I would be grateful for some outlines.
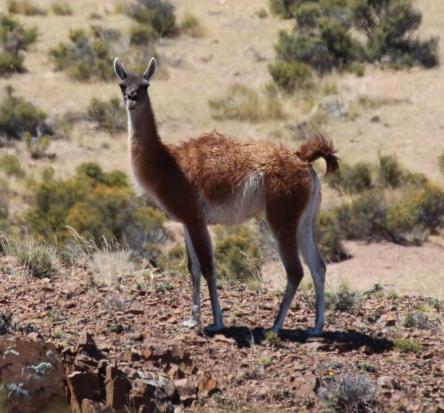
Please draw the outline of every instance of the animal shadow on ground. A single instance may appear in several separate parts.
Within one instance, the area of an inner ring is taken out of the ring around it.
[[[393,348],[393,341],[383,338],[371,336],[354,330],[340,331],[324,331],[321,336],[314,337],[309,335],[306,331],[299,329],[292,330],[284,329],[279,332],[279,340],[290,342],[295,342],[303,344],[308,343],[319,343],[319,350],[323,350],[328,351],[333,349],[337,349],[341,352],[346,352],[358,349],[364,346],[364,350],[367,354],[376,353],[382,353]],[[254,344],[260,344],[267,340],[267,330],[261,327],[251,329],[245,326],[233,326],[216,333],[206,332],[209,337],[213,337],[217,334],[221,334],[227,338],[233,339],[236,343],[238,347],[249,347]]]

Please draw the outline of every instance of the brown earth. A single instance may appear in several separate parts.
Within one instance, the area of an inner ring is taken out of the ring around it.
[[[212,337],[182,327],[181,323],[189,314],[191,290],[189,280],[183,277],[168,277],[155,273],[145,285],[137,288],[133,277],[124,277],[114,286],[96,285],[89,271],[79,268],[62,268],[52,279],[38,279],[19,274],[11,260],[4,258],[0,275],[0,314],[10,313],[13,319],[0,325],[0,332],[52,342],[70,359],[69,379],[98,383],[107,376],[99,374],[98,359],[106,359],[106,365],[115,365],[119,370],[108,372],[118,376],[124,393],[129,391],[127,379],[135,390],[146,378],[172,384],[170,399],[178,411],[235,411],[247,408],[252,411],[322,411],[328,408],[319,396],[347,375],[361,374],[368,378],[376,388],[375,402],[369,407],[375,411],[440,412],[444,405],[444,341],[442,333],[442,303],[422,297],[387,295],[380,291],[366,294],[357,314],[328,312],[325,333],[321,338],[308,338],[303,331],[314,322],[313,295],[305,291],[298,293],[280,338],[265,335],[264,329],[270,326],[277,310],[280,294],[264,289],[251,290],[223,283],[219,291],[228,329]],[[88,357],[74,361],[87,331],[92,335],[99,349],[93,351],[95,362],[88,361]],[[423,329],[404,327],[404,320],[409,312],[426,314],[427,322]],[[416,352],[402,352],[394,342],[401,338],[411,340],[422,347]],[[206,293],[203,302],[203,323],[210,323],[209,299]],[[96,402],[108,400],[98,390]],[[83,396],[81,390],[77,402],[81,406]]]

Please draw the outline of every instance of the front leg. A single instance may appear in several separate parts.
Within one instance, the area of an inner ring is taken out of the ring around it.
[[[192,328],[197,327],[201,325],[200,315],[201,311],[200,293],[201,275],[201,269],[199,261],[197,255],[195,251],[188,231],[186,227],[184,227],[186,249],[187,253],[188,264],[188,268],[192,278],[193,293],[192,294],[191,319],[187,319],[182,323],[184,327]]]
[[[216,280],[216,274],[214,262],[210,235],[206,226],[199,224],[195,224],[193,225],[187,225],[185,233],[188,240],[191,262],[196,261],[199,267],[199,276],[201,271],[207,282],[212,306],[214,322],[205,329],[212,332],[224,329],[223,317],[218,298]],[[193,292],[193,307],[194,305],[194,298],[195,296]],[[200,312],[200,300],[199,302],[199,314]],[[190,253],[194,252],[194,255]],[[193,268],[193,273],[195,272]]]

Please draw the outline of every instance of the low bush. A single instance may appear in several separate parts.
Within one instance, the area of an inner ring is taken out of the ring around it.
[[[110,45],[110,40],[115,40],[115,36],[120,36],[119,32],[111,31],[104,31],[94,26],[89,32],[81,29],[71,30],[69,37],[70,43],[62,43],[50,50],[49,55],[54,64],[56,70],[64,70],[71,78],[84,81],[92,79],[103,80],[109,80],[114,78],[113,63],[113,54]]]
[[[311,89],[315,86],[315,82],[312,70],[309,66],[303,63],[298,63],[294,62],[288,63],[279,61],[269,65],[269,71],[272,78],[278,87],[288,93],[292,93],[298,90],[304,90]]]
[[[406,338],[405,339],[402,338],[394,340],[394,348],[403,353],[414,352],[412,353],[417,353],[421,352],[422,348],[422,347],[421,343],[415,340],[410,339]]]
[[[12,14],[20,14],[29,16],[42,15],[46,15],[47,11],[39,7],[33,2],[26,0],[7,0],[7,4],[8,12]]]
[[[188,13],[183,16],[183,17],[180,23],[180,32],[188,35],[192,37],[202,37],[204,33],[203,29],[198,19],[193,15],[189,13]]]
[[[39,159],[49,155],[46,152],[50,144],[50,140],[49,136],[45,135],[38,134],[37,136],[33,136],[28,132],[23,133],[23,139],[26,145],[26,147],[32,159]]]
[[[24,266],[31,275],[38,278],[43,278],[52,276],[55,272],[56,268],[56,255],[53,249],[44,243],[23,242],[8,240],[3,240],[2,243],[5,254],[15,257],[20,265]]]
[[[144,46],[151,43],[156,39],[157,35],[155,31],[154,31],[152,27],[140,24],[136,24],[131,27],[130,32],[130,44],[138,46]]]
[[[329,406],[333,407],[334,411],[341,412],[366,412],[373,411],[373,405],[375,404],[376,390],[376,386],[365,375],[356,375],[346,374],[341,376],[338,381],[331,382],[319,389],[318,393],[321,399],[328,403]]]
[[[15,96],[13,88],[7,86],[6,91],[6,95],[0,103],[0,133],[11,139],[18,139],[22,138],[24,133],[27,132],[34,136],[40,133],[46,133],[50,134],[53,132],[50,126],[46,123],[47,115],[45,112],[23,98]]]
[[[127,15],[140,24],[148,26],[156,33],[157,37],[170,36],[174,36],[177,32],[176,19],[173,6],[168,0],[137,0],[127,8]]]
[[[25,176],[25,172],[17,156],[10,154],[6,154],[0,157],[0,170],[4,172],[7,176],[14,176],[18,178],[22,178]]]
[[[281,119],[285,118],[285,113],[277,91],[273,88],[268,88],[265,92],[260,94],[256,91],[247,86],[239,84],[233,84],[224,96],[214,98],[209,100],[209,105],[212,111],[212,114],[215,119],[233,119],[243,121],[258,122],[271,119]]]
[[[421,23],[421,13],[413,7],[412,0],[387,0],[383,1],[365,0],[304,0],[270,0],[271,12],[284,18],[291,18],[295,20],[294,30],[290,32],[281,32],[276,45],[277,63],[305,63],[322,75],[334,69],[351,70],[362,77],[364,70],[363,62],[380,62],[399,68],[417,65],[429,68],[439,64],[438,39],[418,40],[414,35]],[[274,81],[281,77],[273,76]]]
[[[228,228],[216,227],[216,236],[215,255],[218,272],[222,277],[229,280],[246,281],[260,278],[260,268],[263,262],[258,242],[258,237],[254,230],[244,224],[243,226]]]
[[[444,153],[442,154],[438,157],[438,166],[440,171],[443,176],[444,176]]]
[[[71,227],[83,238],[92,239],[97,246],[101,246],[104,240],[114,240],[119,244],[127,245],[134,249],[141,249],[153,243],[163,242],[168,235],[163,225],[165,217],[160,211],[144,204],[134,197],[125,174],[116,170],[105,174],[96,163],[84,163],[78,167],[76,174],[67,180],[56,179],[51,173],[47,173],[42,181],[34,186],[32,197],[32,206],[25,215],[23,221],[37,238],[54,243],[64,243],[72,237]]]
[[[427,329],[429,326],[429,322],[427,314],[423,312],[419,311],[414,313],[409,312],[406,316],[403,323],[404,327],[408,328]]]
[[[58,0],[54,1],[51,5],[51,9],[54,14],[57,15],[63,16],[72,15],[73,13],[72,9],[69,3],[64,1]]]
[[[329,185],[335,189],[344,191],[345,192],[351,194],[361,193],[371,188],[372,186],[371,168],[369,164],[364,162],[358,162],[352,166],[344,163],[341,164],[341,167],[338,171],[327,178]]]
[[[0,13],[0,75],[9,74],[15,72],[24,72],[25,68],[23,65],[24,57],[22,52],[28,49],[30,45],[36,41],[37,37],[37,32],[36,28],[26,28],[16,20],[9,16]]]
[[[329,262],[339,262],[349,257],[349,255],[345,249],[342,242],[343,241],[343,237],[334,214],[330,212],[326,212],[322,211],[320,215],[320,220],[317,234],[318,244],[324,258]]]
[[[88,117],[90,120],[97,123],[98,127],[105,130],[111,134],[125,130],[127,123],[126,112],[120,98],[112,98],[108,101],[101,100],[97,98],[93,98],[90,103],[87,111]]]
[[[341,284],[337,291],[331,292],[326,293],[326,304],[328,308],[334,311],[342,312],[355,313],[360,309],[362,302],[362,295],[359,293],[350,289],[346,284]]]

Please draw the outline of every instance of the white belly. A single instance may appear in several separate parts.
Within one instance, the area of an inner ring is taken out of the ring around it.
[[[262,173],[257,173],[248,177],[231,199],[221,204],[212,203],[203,198],[202,201],[204,214],[207,224],[218,224],[233,225],[241,223],[256,215],[265,208],[265,192]]]

